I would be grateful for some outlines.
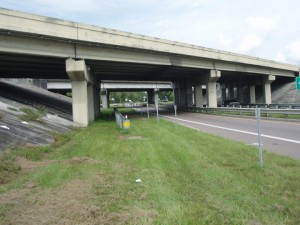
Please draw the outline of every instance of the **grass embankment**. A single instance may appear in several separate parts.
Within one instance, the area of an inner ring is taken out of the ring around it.
[[[175,127],[172,122],[141,119],[131,119],[131,129],[129,135],[118,129],[114,121],[104,120],[93,122],[88,128],[77,131],[72,136],[64,137],[65,143],[50,147],[45,151],[41,148],[26,149],[35,153],[23,154],[24,149],[12,153],[21,170],[16,169],[19,174],[10,182],[0,186],[0,224],[33,224],[201,224],[300,224],[300,162],[264,152],[265,168],[261,170],[258,163],[257,149],[180,126]],[[134,182],[139,178],[141,183]],[[17,157],[20,153],[24,158]]]

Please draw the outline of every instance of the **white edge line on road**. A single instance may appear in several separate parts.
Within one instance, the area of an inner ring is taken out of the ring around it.
[[[219,126],[208,124],[193,121],[177,118],[178,121],[188,122],[191,123],[206,126],[221,129],[236,132],[252,135],[253,135],[257,136],[258,134],[256,133],[240,130],[230,128]],[[261,136],[267,138],[279,140],[293,143],[300,144],[300,141],[289,139],[274,136],[266,135],[262,134]],[[159,116],[169,118],[175,120],[175,118],[170,116],[161,115]]]

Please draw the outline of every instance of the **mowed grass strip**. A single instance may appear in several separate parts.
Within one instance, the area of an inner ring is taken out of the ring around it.
[[[128,134],[117,128],[116,123],[111,120],[102,120],[91,123],[89,127],[76,132],[66,143],[58,147],[52,147],[41,158],[35,157],[39,160],[49,162],[26,173],[14,181],[3,185],[0,189],[0,198],[13,190],[21,190],[31,181],[39,188],[31,191],[40,195],[54,194],[58,195],[62,189],[70,188],[75,181],[85,186],[82,193],[78,191],[68,199],[63,201],[80,201],[80,207],[88,210],[90,216],[86,218],[86,212],[79,212],[80,217],[65,213],[64,217],[69,219],[64,224],[91,224],[300,224],[300,162],[295,160],[264,152],[264,160],[265,166],[262,171],[259,166],[258,152],[255,148],[203,133],[162,120],[158,123],[155,119],[131,119],[131,128]],[[14,211],[14,207],[0,203],[0,217],[2,221],[11,222],[9,215]],[[34,203],[40,208],[48,203],[43,201],[35,199]],[[135,179],[141,179],[141,183],[137,183]],[[42,216],[46,216],[35,213],[35,217]],[[56,215],[52,210],[48,212]],[[80,195],[84,196],[81,200]]]

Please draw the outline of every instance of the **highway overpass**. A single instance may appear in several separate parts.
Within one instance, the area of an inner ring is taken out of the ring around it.
[[[101,81],[101,85],[100,88],[102,107],[107,109],[109,106],[109,96],[111,92],[128,92],[135,91],[133,92],[143,91],[147,92],[148,100],[150,104],[158,104],[158,95],[159,91],[173,91],[172,83],[164,81],[112,81],[114,80],[109,81],[105,80],[106,81]],[[55,79],[57,80],[43,80],[46,84],[48,90],[56,92],[67,92],[71,90],[72,86],[70,80],[61,80]]]
[[[79,124],[86,125],[99,115],[100,98],[99,94],[101,80],[159,81],[172,81],[175,95],[175,101],[177,105],[190,105],[193,98],[192,91],[194,86],[196,106],[202,106],[202,85],[206,85],[209,107],[217,107],[216,87],[217,82],[221,85],[224,99],[231,98],[234,88],[238,94],[240,100],[255,103],[256,99],[256,88],[263,88],[264,103],[271,103],[271,82],[284,82],[289,79],[293,79],[299,74],[299,67],[297,66],[239,54],[212,49],[135,34],[68,21],[67,21],[0,8],[0,77],[7,78],[70,79],[72,83],[73,103],[73,120]]]

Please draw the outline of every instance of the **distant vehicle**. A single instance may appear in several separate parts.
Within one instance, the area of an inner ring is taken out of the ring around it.
[[[242,104],[240,102],[235,99],[230,99],[232,100],[226,100],[223,102],[223,106],[225,107],[229,106],[227,107],[238,107]]]

